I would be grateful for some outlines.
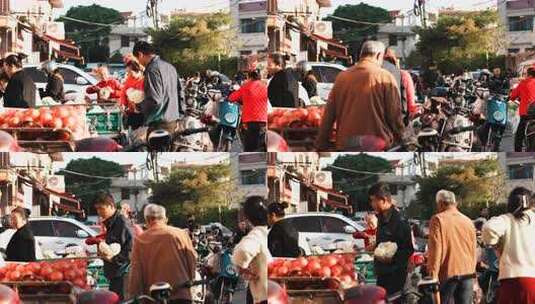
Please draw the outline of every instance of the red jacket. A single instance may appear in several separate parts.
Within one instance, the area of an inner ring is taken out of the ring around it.
[[[120,102],[124,107],[128,109],[128,112],[135,112],[135,104],[128,100],[127,92],[130,88],[142,91],[143,93],[144,89],[144,78],[142,77],[138,79],[136,79],[132,77],[127,77],[124,83],[121,91]]]
[[[377,229],[371,229],[369,228],[361,232],[358,231],[353,234],[353,237],[356,239],[364,239],[365,245],[365,247],[367,247],[371,244],[375,244],[376,235]]]
[[[115,79],[109,79],[107,80],[103,80],[98,83],[94,86],[91,86],[86,89],[86,93],[91,94],[97,93],[95,94],[97,94],[99,99],[100,99],[100,89],[107,87],[109,87],[112,91],[111,95],[110,95],[109,99],[114,99],[119,100],[121,96],[121,84]]]
[[[415,101],[415,86],[411,76],[409,72],[404,70],[400,70],[401,76],[401,81],[403,85],[404,89],[405,96],[407,103],[408,112],[412,114],[416,112],[417,111],[417,107]]]
[[[515,89],[512,90],[510,98],[511,100],[515,100],[520,99],[519,115],[522,116],[527,115],[529,105],[535,102],[535,78],[529,77],[529,78],[522,80]]]
[[[243,104],[242,116],[242,120],[244,123],[253,122],[267,122],[267,106],[268,100],[267,87],[261,80],[257,80],[253,81],[248,81],[238,90],[232,93],[229,97],[230,101],[235,102],[239,102]]]

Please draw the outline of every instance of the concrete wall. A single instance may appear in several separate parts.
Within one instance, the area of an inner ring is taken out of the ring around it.
[[[501,23],[504,27],[505,34],[506,38],[506,46],[503,52],[507,53],[508,49],[519,49],[519,53],[525,52],[526,48],[530,48],[535,47],[535,28],[534,31],[510,32],[509,30],[508,17],[521,16],[531,16],[535,19],[535,8],[515,10],[508,10],[507,7],[506,1],[498,0],[498,11],[500,18]]]

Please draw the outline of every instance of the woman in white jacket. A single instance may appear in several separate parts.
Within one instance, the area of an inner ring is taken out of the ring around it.
[[[497,247],[500,256],[499,271],[499,279],[500,283],[499,292],[499,304],[511,303],[520,304],[530,304],[535,303],[535,206],[533,194],[527,189],[522,187],[517,187],[510,194],[507,207],[508,213],[502,215],[491,219],[483,226],[482,234],[482,238],[485,244]]]
[[[234,249],[232,260],[242,277],[249,281],[249,287],[252,297],[252,301],[248,298],[247,304],[253,303],[258,304],[267,304],[267,290],[268,280],[267,267],[268,263],[271,259],[271,255],[268,248],[268,234],[267,211],[267,205],[262,197],[258,196],[253,196],[248,198],[243,205],[243,211],[247,219],[254,227],[246,236],[245,235]]]

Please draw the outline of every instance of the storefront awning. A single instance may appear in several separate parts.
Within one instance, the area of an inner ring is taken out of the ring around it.
[[[332,200],[324,199],[321,201],[328,205],[334,208],[340,209],[344,209],[350,211],[351,213],[352,209],[352,206],[343,204],[344,203],[337,202]]]
[[[325,55],[337,58],[344,59],[351,59],[351,57],[341,52],[335,51],[336,50],[331,50],[323,48],[321,48],[321,50]]]
[[[54,206],[61,210],[73,213],[82,214],[84,213],[84,211],[80,209],[75,208],[75,207],[63,204],[60,204],[54,203]]]
[[[311,39],[324,41],[325,42],[333,46],[340,48],[347,49],[347,48],[345,45],[334,39],[329,38],[316,34],[311,34],[310,37]]]

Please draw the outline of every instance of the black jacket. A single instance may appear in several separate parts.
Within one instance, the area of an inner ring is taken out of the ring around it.
[[[318,96],[317,89],[317,81],[310,77],[305,77],[302,83],[303,86],[306,90],[309,98],[311,98],[317,96]]]
[[[28,262],[36,260],[35,251],[35,241],[34,236],[28,224],[17,230],[9,242],[6,249],[7,261]]]
[[[407,271],[408,261],[414,250],[412,242],[411,229],[409,224],[395,207],[392,207],[387,213],[386,215],[380,215],[378,221],[378,226],[376,238],[376,242],[377,244],[385,242],[395,242],[398,248],[392,262],[387,264],[375,261],[375,268],[377,276],[402,276],[404,281]]]
[[[117,243],[121,245],[121,250],[119,254],[113,257],[111,262],[104,261],[104,270],[105,276],[109,279],[120,277],[126,274],[127,271],[130,264],[130,255],[133,244],[133,237],[132,228],[126,219],[118,211],[110,218],[103,222],[107,231],[105,240],[107,244]]]
[[[40,97],[44,98],[45,97],[50,97],[54,99],[56,101],[62,101],[65,99],[64,86],[64,81],[60,76],[54,75],[49,75],[48,78],[47,85],[45,89],[44,94]]]
[[[4,95],[4,107],[24,108],[35,107],[36,101],[36,89],[35,84],[30,76],[23,70],[21,70],[13,75],[10,79],[6,88]]]
[[[268,87],[268,97],[270,102],[273,107],[295,107],[297,103],[297,96],[294,88],[297,83],[297,90],[298,88],[298,84],[297,82],[288,70],[282,70],[273,75]]]
[[[268,235],[268,247],[270,252],[273,257],[295,257],[299,256],[298,233],[296,229],[286,221],[280,220],[273,225]]]

